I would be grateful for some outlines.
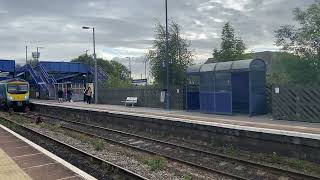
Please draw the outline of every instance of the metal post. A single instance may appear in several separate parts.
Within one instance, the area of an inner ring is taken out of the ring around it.
[[[95,96],[95,104],[98,104],[98,85],[97,70],[98,72],[97,63],[96,55],[95,44],[95,29],[93,26],[92,30],[93,28],[93,45],[94,53],[95,69],[95,88],[94,92]]]
[[[145,79],[147,79],[146,71],[147,67],[146,69],[147,64],[146,66],[147,62],[147,60],[146,58],[144,62],[145,64]]]
[[[129,65],[130,79],[132,78],[131,64],[131,58],[129,56]]]
[[[128,58],[129,62],[129,70],[130,80],[132,76],[131,69],[131,57],[125,57]]]
[[[167,0],[165,0],[166,22],[166,75],[167,73],[166,79],[167,91],[166,95],[167,103],[166,101],[167,109],[168,110],[170,110],[170,99],[169,82],[169,67],[168,50],[168,15]]]
[[[39,61],[39,49],[38,51],[39,47],[37,47],[37,54],[36,58],[37,56],[37,61]]]
[[[27,60],[28,50],[28,46],[25,46],[25,56],[26,64],[28,64]]]

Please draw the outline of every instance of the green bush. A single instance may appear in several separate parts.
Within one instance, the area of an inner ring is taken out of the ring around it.
[[[167,163],[166,159],[165,158],[156,156],[156,157],[148,159],[146,162],[146,163],[151,169],[151,171],[162,170],[166,167]]]

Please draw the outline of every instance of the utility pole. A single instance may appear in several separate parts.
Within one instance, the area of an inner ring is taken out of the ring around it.
[[[95,63],[95,72],[94,76],[95,74],[94,90],[95,100],[95,104],[99,103],[98,102],[98,80],[97,75],[98,77],[98,71],[97,73],[98,69],[96,56],[95,41],[95,28],[93,27],[83,26],[82,29],[92,29],[93,33],[93,51],[94,49],[93,55]]]
[[[125,57],[128,58],[129,62],[129,68],[130,80],[132,77],[131,64],[131,57]]]
[[[27,61],[28,55],[28,46],[25,46],[25,56],[26,64],[28,64],[28,59]]]
[[[147,79],[147,72],[146,74],[147,68],[147,63],[148,59],[147,58],[144,60],[145,68],[145,79]]]
[[[96,55],[95,42],[95,29],[93,26],[92,30],[93,28],[93,45],[94,53],[95,69],[95,104],[99,103],[98,102],[98,83],[97,72],[98,74],[97,70],[98,72],[97,63]]]
[[[169,55],[168,50],[169,50],[168,47],[168,7],[167,0],[165,0],[165,9],[166,13],[165,11],[166,21],[166,54],[165,52],[166,56],[165,55],[166,59],[166,71],[167,77],[166,75],[166,80],[167,84],[166,82],[167,88],[166,86],[167,91],[166,96],[166,100],[167,110],[170,110],[170,94],[169,87],[170,89],[169,84],[169,60],[168,53]]]

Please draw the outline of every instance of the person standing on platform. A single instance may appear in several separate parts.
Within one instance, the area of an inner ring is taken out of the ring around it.
[[[57,94],[58,96],[58,103],[63,103],[63,91],[60,89],[59,89]]]
[[[70,88],[68,88],[67,93],[67,101],[70,102],[71,102],[72,98],[72,89]]]
[[[92,92],[91,88],[89,87],[88,87],[86,95],[87,103],[90,104],[91,104]]]
[[[87,94],[86,96],[87,92],[87,88],[85,87],[84,86],[83,95],[83,100],[85,104],[87,101],[87,96],[86,98]]]

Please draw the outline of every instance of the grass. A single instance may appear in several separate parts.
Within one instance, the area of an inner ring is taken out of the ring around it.
[[[103,140],[99,139],[100,140],[94,140],[93,143],[94,149],[97,151],[101,151],[105,148],[105,144]]]
[[[151,171],[155,171],[162,170],[167,166],[167,160],[165,158],[157,156],[153,156],[155,157],[150,158],[145,161],[145,165],[146,163],[150,168]]]
[[[227,155],[234,156],[238,156],[239,155],[239,151],[232,145],[227,145],[224,149],[224,150]]]
[[[183,175],[182,179],[185,180],[191,180],[192,178],[191,174],[189,173],[187,173]]]

